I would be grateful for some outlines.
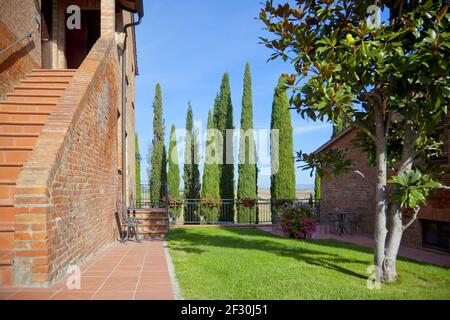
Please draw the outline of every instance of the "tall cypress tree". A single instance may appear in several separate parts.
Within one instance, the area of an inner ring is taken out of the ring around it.
[[[254,139],[253,128],[252,97],[252,86],[250,68],[248,62],[245,69],[242,104],[241,121],[241,130],[239,150],[239,157],[238,172],[239,174],[237,195],[238,199],[243,199],[247,198],[256,199],[257,195],[257,185],[255,188],[255,184],[257,180],[256,151]],[[242,223],[256,222],[256,212],[255,207],[247,207],[243,205],[238,205],[238,221]]]
[[[177,149],[176,134],[176,129],[174,124],[172,124],[171,129],[169,149],[168,160],[168,167],[169,165],[168,174],[168,180],[169,192],[171,196],[175,198],[179,198],[180,173],[179,168],[179,161]]]
[[[214,131],[215,127],[212,112],[209,110],[208,115],[206,146],[205,159],[203,174],[203,179],[201,195],[203,199],[208,198],[212,198],[217,199],[220,197],[219,192],[219,182],[220,168],[218,163],[214,163],[218,154],[216,136]],[[217,222],[218,218],[218,208],[211,208],[207,210],[208,222]]]
[[[192,134],[193,130],[193,119],[192,108],[189,102],[187,112],[185,132],[186,136],[185,135],[184,166],[184,171],[183,175],[184,185],[184,199],[191,199],[193,193],[192,189],[193,173],[193,169],[192,162],[193,154],[192,150],[193,138]]]
[[[321,198],[321,181],[320,176],[319,176],[316,171],[315,178],[315,195],[314,197],[316,205],[317,205]]]
[[[200,199],[200,178],[199,167],[200,157],[199,152],[200,150],[198,134],[198,130],[193,128],[193,117],[192,108],[189,102],[186,123],[186,129],[185,150],[184,157],[185,155],[184,174],[184,183],[185,185],[184,190],[185,198],[190,199]]]
[[[136,193],[136,207],[139,208],[141,207],[141,188],[140,167],[140,157],[138,139],[138,135],[136,132],[135,137],[135,160],[136,158],[135,173]]]
[[[192,199],[200,199],[201,184],[200,179],[199,165],[201,157],[200,150],[200,146],[199,133],[198,128],[194,128],[193,132],[192,149],[192,164],[193,162],[192,169]]]
[[[167,192],[166,188],[168,188],[167,175],[167,154],[165,145],[163,145],[162,161],[161,172],[161,186],[160,197],[161,199],[166,197],[167,196]]]
[[[164,163],[164,128],[162,108],[162,101],[161,88],[158,82],[156,86],[156,91],[153,106],[154,117],[153,120],[153,137],[152,144],[151,167],[150,192],[150,197],[153,205],[158,205],[160,200],[163,196],[162,192],[164,181],[163,169]]]
[[[296,195],[294,159],[293,142],[293,132],[290,113],[288,96],[284,88],[285,84],[285,79],[281,76],[275,89],[272,109],[271,126],[272,130],[277,129],[279,133],[279,141],[274,141],[272,138],[271,145],[272,173],[271,178],[271,198],[274,203],[280,200],[295,199]]]
[[[233,118],[233,110],[231,98],[231,93],[228,73],[224,73],[221,84],[219,101],[217,107],[215,108],[214,119],[216,127],[223,134],[223,164],[221,168],[220,181],[220,197],[223,199],[234,199],[235,195],[234,176],[234,159],[232,134],[227,138],[227,129],[234,129]],[[221,219],[223,221],[234,221],[234,206],[229,204],[229,208],[223,212]]]

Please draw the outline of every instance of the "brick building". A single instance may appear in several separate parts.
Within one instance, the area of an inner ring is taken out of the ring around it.
[[[370,234],[374,232],[375,212],[375,199],[376,169],[368,165],[367,155],[359,149],[353,147],[352,142],[356,136],[356,130],[349,128],[336,135],[314,152],[316,153],[323,152],[331,148],[346,150],[347,156],[353,163],[353,171],[346,174],[339,179],[321,179],[321,214],[332,213],[337,209],[355,214],[362,222],[359,231]],[[429,197],[428,206],[420,210],[418,220],[404,232],[402,245],[419,248],[429,248],[449,252],[450,236],[449,232],[450,222],[450,191],[441,189]],[[450,149],[447,148],[448,156],[438,160],[443,167],[448,169],[450,162]],[[450,133],[448,129],[445,136],[450,140]],[[449,180],[443,181],[446,185],[450,184]],[[362,173],[364,178],[359,174],[355,171]]]
[[[134,99],[135,76],[138,70],[136,58],[135,27],[143,16],[142,0],[0,0],[0,285],[49,285],[65,275],[69,265],[83,262],[104,246],[117,239],[118,230],[115,217],[119,203],[126,202],[127,207],[133,205],[135,192]]]

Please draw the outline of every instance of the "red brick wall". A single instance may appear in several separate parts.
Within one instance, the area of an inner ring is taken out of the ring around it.
[[[33,68],[39,68],[41,65],[41,38],[40,33],[37,29],[37,24],[35,20],[35,14],[37,10],[35,2],[40,3],[40,1],[30,0],[0,0],[0,50],[7,47],[29,32],[35,30],[31,40],[26,39],[16,46],[0,56],[0,99],[5,97],[6,93],[11,92],[15,83],[24,78],[26,74],[30,73]]]
[[[116,225],[114,216],[120,185],[117,173],[117,109],[120,102],[120,71],[118,66],[117,53],[114,40],[109,38],[101,38],[95,45],[75,75],[64,96],[51,115],[39,138],[35,149],[19,177],[15,200],[16,214],[16,227],[14,275],[14,283],[25,285],[46,284],[64,276],[69,265],[78,264],[98,250],[115,239]]]
[[[365,175],[366,179],[363,179],[360,175],[353,172],[347,174],[338,180],[334,179],[328,180],[322,178],[321,201],[321,214],[331,213],[337,208],[343,211],[350,211],[363,218],[364,223],[361,231],[367,233],[372,233],[374,229],[375,215],[375,194],[376,170],[368,166],[367,157],[361,150],[352,147],[351,141],[355,138],[355,131],[351,130],[327,148],[347,149],[347,157],[353,162],[354,170],[359,170]],[[432,220],[450,222],[450,190],[439,190],[436,194],[430,196],[427,207],[422,208],[419,214],[419,220],[406,230],[403,236],[402,244],[413,247],[421,247],[422,241],[420,219]],[[448,185],[450,185],[450,181],[443,181]]]
[[[347,173],[338,180],[334,178],[330,180],[322,179],[321,190],[321,214],[326,214],[334,212],[336,207],[342,211],[349,211],[354,213],[364,219],[363,232],[367,233],[372,232],[373,228],[375,207],[375,193],[376,173],[374,169],[369,167],[367,163],[367,156],[360,150],[353,147],[351,142],[355,137],[355,132],[351,130],[330,147],[347,150],[347,157],[353,162],[354,168],[364,174],[365,178],[354,172]]]

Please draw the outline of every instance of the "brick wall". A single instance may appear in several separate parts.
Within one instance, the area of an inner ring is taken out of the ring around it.
[[[4,98],[6,94],[12,90],[14,85],[34,68],[39,68],[41,65],[41,37],[40,33],[37,29],[37,24],[35,20],[35,14],[40,5],[40,1],[30,0],[0,0],[0,50],[7,47],[29,32],[35,30],[31,40],[27,39],[5,53],[0,58],[0,99]],[[38,8],[36,6],[37,2]]]
[[[22,285],[48,284],[64,276],[68,265],[78,264],[98,250],[115,239],[116,226],[114,216],[117,198],[120,193],[120,183],[117,173],[117,150],[119,141],[117,135],[117,109],[120,102],[120,78],[115,41],[110,38],[100,38],[75,75],[64,96],[51,115],[38,140],[35,149],[20,175],[15,199],[16,215],[16,229],[14,269],[14,283]]]
[[[374,226],[376,170],[368,166],[367,159],[367,155],[360,150],[353,147],[351,142],[355,137],[355,130],[350,130],[326,148],[331,148],[346,149],[348,158],[353,161],[354,170],[358,170],[364,174],[365,179],[355,172],[347,173],[338,180],[334,178],[330,180],[322,179],[321,192],[321,214],[331,213],[337,208],[343,211],[349,211],[354,213],[363,219],[362,232],[373,234]],[[430,196],[427,207],[422,208],[419,214],[419,219],[409,228],[405,232],[402,239],[402,244],[413,247],[421,247],[422,241],[420,219],[450,222],[450,190],[440,190],[434,194]],[[450,186],[449,180],[443,182]]]
[[[332,145],[333,148],[347,150],[347,157],[352,160],[355,168],[364,174],[365,178],[354,172],[347,173],[338,180],[334,178],[330,180],[322,179],[321,190],[321,214],[326,214],[334,212],[336,208],[342,211],[349,211],[354,213],[364,220],[362,231],[366,233],[372,232],[373,228],[375,207],[375,193],[376,173],[374,169],[369,167],[367,161],[367,156],[360,150],[353,147],[351,142],[355,137],[355,131],[350,131]]]

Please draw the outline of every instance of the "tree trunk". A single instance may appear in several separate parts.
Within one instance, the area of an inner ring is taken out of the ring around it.
[[[386,254],[383,264],[383,282],[393,282],[397,280],[396,261],[404,229],[401,209],[398,203],[393,203],[389,211],[390,213],[390,218],[391,228],[387,245]],[[417,134],[414,129],[412,122],[406,119],[405,125],[405,129],[401,162],[398,172],[399,175],[406,171],[411,170],[415,154],[415,145]]]
[[[387,146],[386,123],[381,103],[375,103],[374,108],[375,114],[376,136],[377,177],[376,190],[376,210],[374,234],[374,263],[376,267],[375,274],[377,281],[382,281],[382,276],[383,264],[385,256],[385,247],[387,231],[386,226],[386,203],[387,167]]]

